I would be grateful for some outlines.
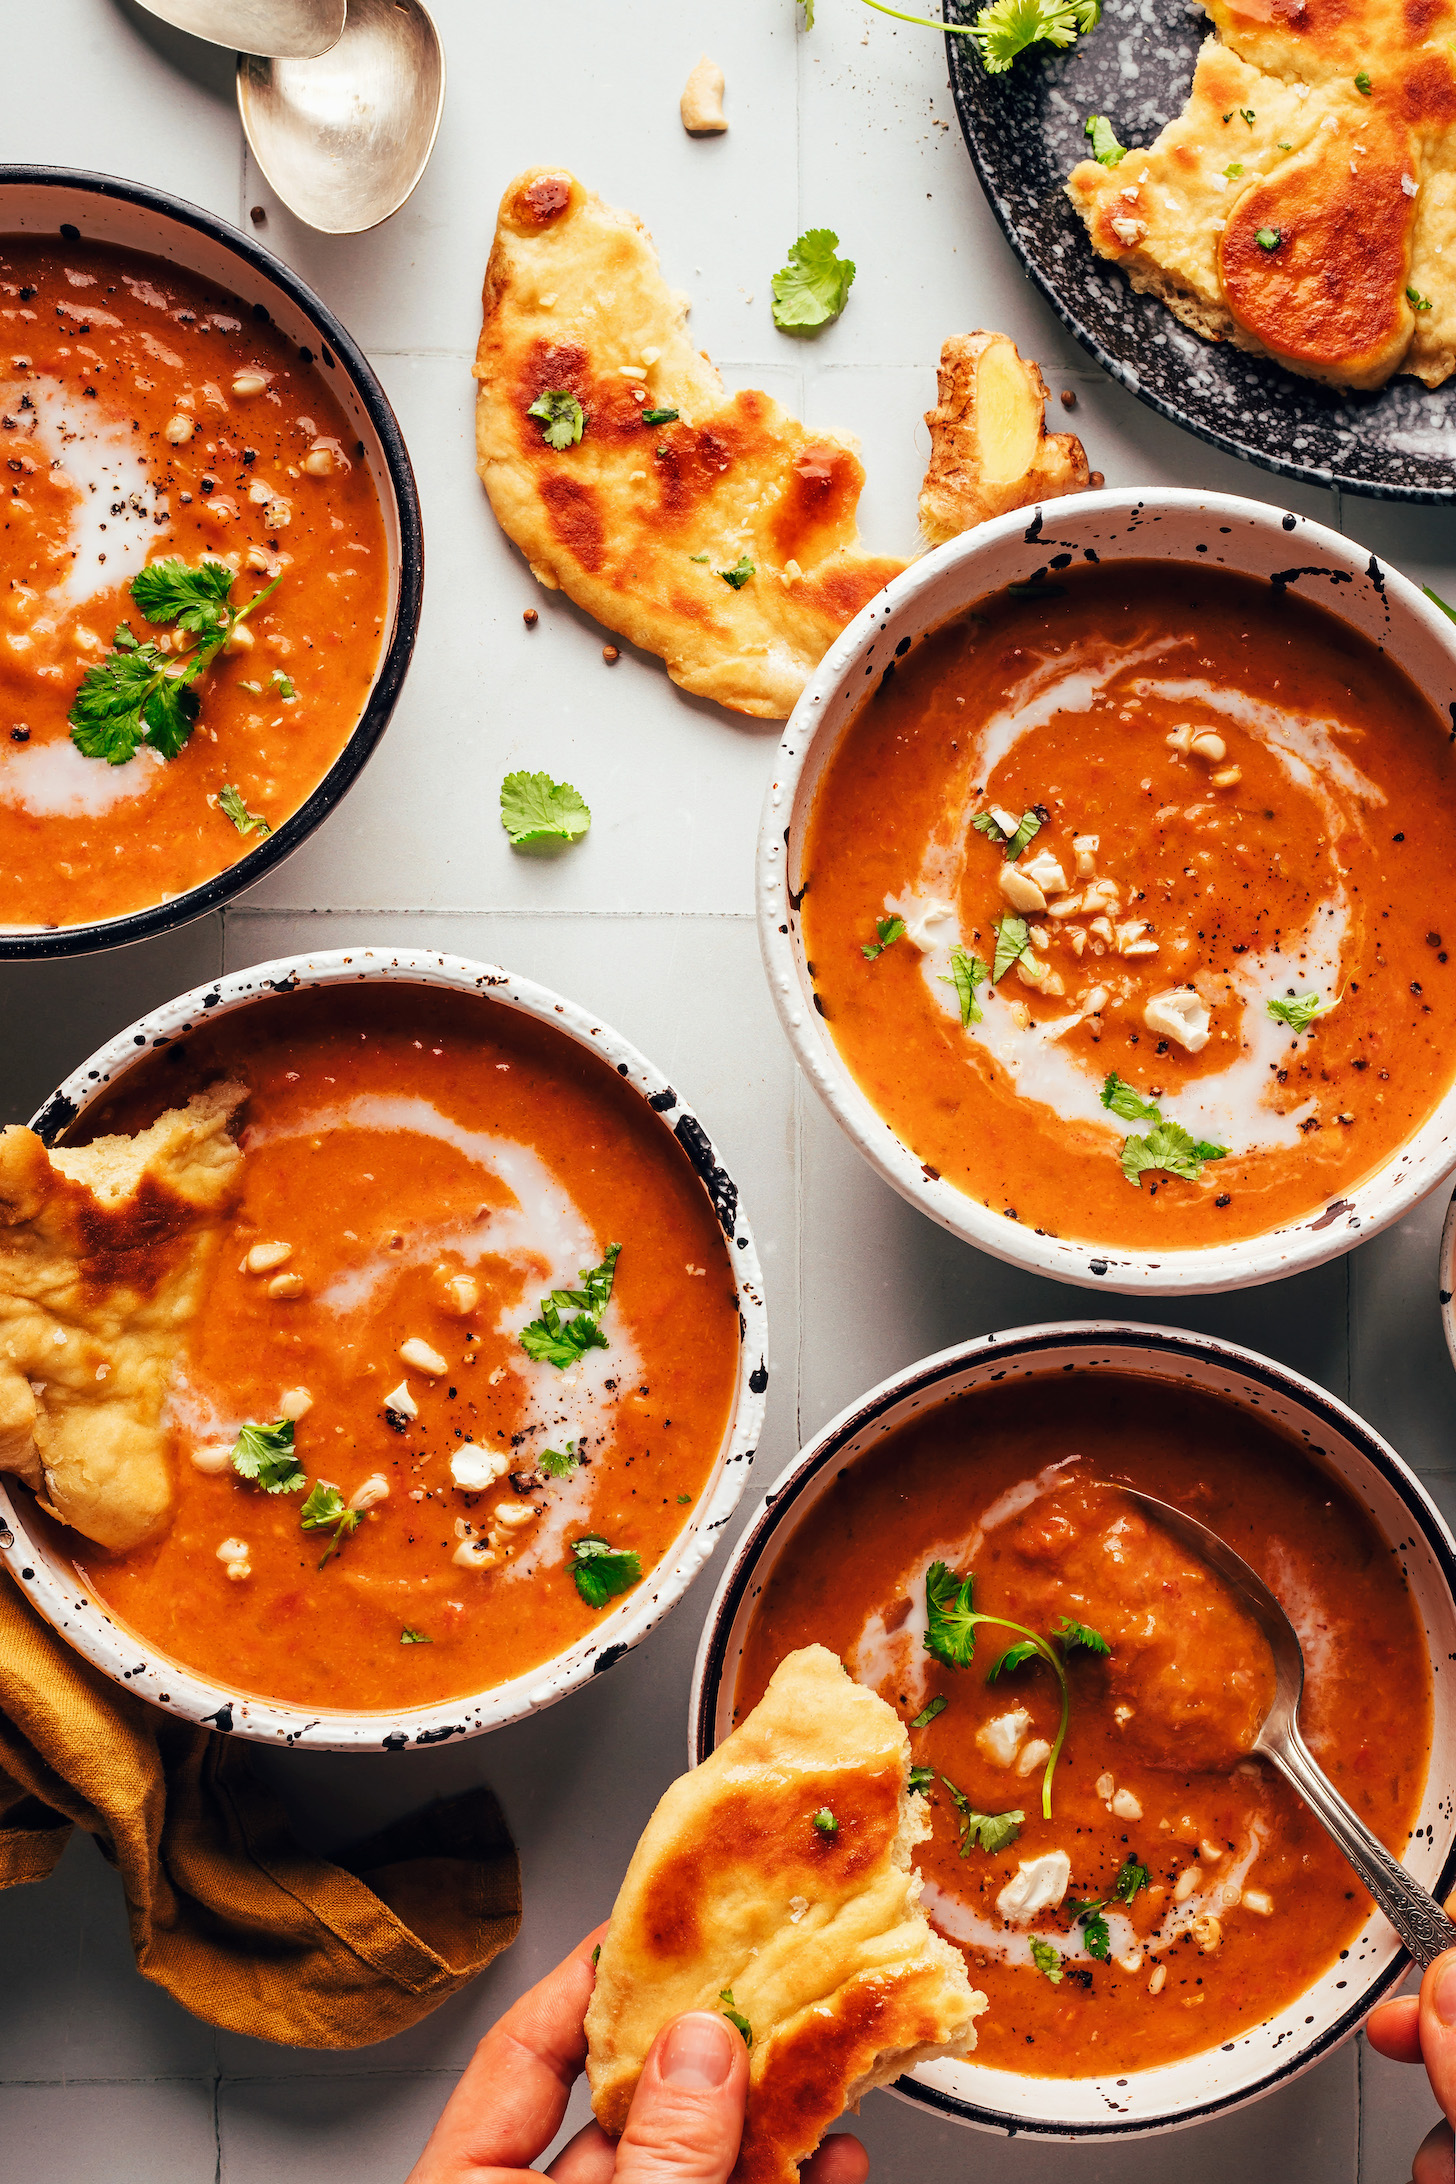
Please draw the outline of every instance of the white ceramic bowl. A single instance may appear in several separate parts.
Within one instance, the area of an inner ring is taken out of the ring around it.
[[[492,966],[426,951],[361,948],[270,961],[193,990],[132,1024],[73,1072],[33,1119],[32,1127],[52,1144],[87,1106],[123,1078],[141,1052],[186,1036],[193,1026],[292,988],[379,981],[475,993],[548,1024],[609,1062],[683,1149],[709,1195],[730,1249],[740,1315],[740,1363],[734,1403],[712,1476],[677,1544],[641,1585],[595,1623],[591,1636],[529,1672],[470,1697],[394,1712],[306,1711],[223,1688],[154,1653],[89,1594],[76,1569],[30,1522],[32,1497],[12,1479],[0,1479],[0,1556],[32,1604],[86,1659],[134,1693],[183,1718],[259,1741],[329,1750],[396,1750],[476,1735],[548,1706],[616,1663],[676,1605],[714,1550],[720,1532],[744,1492],[761,1427],[767,1382],[767,1326],[756,1247],[734,1183],[698,1119],[660,1072],[596,1016],[540,986]]]
[[[57,235],[122,246],[173,262],[214,281],[270,321],[311,361],[317,360],[356,437],[379,499],[389,562],[385,636],[372,685],[359,719],[321,780],[294,813],[216,876],[159,903],[94,923],[60,927],[0,927],[0,959],[67,956],[109,949],[188,922],[228,901],[286,859],[306,840],[357,779],[389,722],[412,656],[423,594],[423,530],[418,495],[408,453],[389,399],[362,352],[328,307],[279,259],[250,236],[183,200],[137,183],[79,170],[0,164],[0,234]]]
[[[689,1733],[689,1763],[698,1764],[729,1731],[745,1634],[757,1599],[799,1521],[851,1461],[913,1415],[986,1383],[1112,1370],[1204,1389],[1287,1429],[1340,1478],[1398,1552],[1435,1664],[1456,1657],[1456,1541],[1418,1479],[1370,1426],[1313,1382],[1249,1350],[1196,1334],[1107,1322],[1077,1322],[1025,1328],[968,1342],[921,1361],[882,1383],[837,1417],[772,1485],[721,1580],[698,1650]],[[1368,2010],[1400,1977],[1408,1960],[1384,1916],[1373,1912],[1347,1954],[1294,2002],[1234,2043],[1171,2065],[1102,2078],[1028,2077],[954,2060],[921,2066],[892,2089],[913,2103],[967,2124],[1009,2134],[1060,2139],[1123,2138],[1179,2128],[1248,2104],[1309,2068],[1354,2032]],[[1434,1678],[1434,1735],[1429,1777],[1405,1863],[1441,1899],[1456,1880],[1456,1818],[1448,1793],[1456,1763],[1456,1689],[1439,1673]]]
[[[1217,566],[1291,585],[1380,645],[1456,725],[1456,628],[1411,582],[1354,543],[1303,517],[1236,497],[1163,488],[1093,492],[994,520],[916,561],[870,602],[836,640],[805,689],[787,724],[763,810],[757,861],[757,908],[761,948],[776,1008],[806,1077],[878,1174],[942,1226],[998,1258],[1071,1283],[1132,1293],[1197,1294],[1267,1282],[1332,1258],[1396,1220],[1456,1168],[1456,1089],[1451,1092],[1412,1139],[1380,1170],[1348,1195],[1286,1227],[1240,1243],[1151,1254],[1042,1236],[980,1204],[925,1168],[873,1106],[848,1070],[815,1003],[798,913],[804,833],[822,771],[873,685],[921,639],[986,595],[1094,553],[1103,564],[1149,559]],[[1456,899],[1422,909],[1456,924]]]

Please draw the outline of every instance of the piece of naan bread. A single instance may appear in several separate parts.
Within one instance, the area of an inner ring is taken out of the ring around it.
[[[243,1086],[224,1082],[165,1113],[139,1135],[103,1137],[81,1147],[49,1149],[29,1128],[0,1130],[0,1470],[18,1474],[50,1513],[107,1550],[126,1551],[161,1530],[174,1505],[170,1436],[162,1421],[167,1388],[200,1301],[223,1221],[242,1191],[243,1154],[229,1133],[229,1123],[246,1096]]]
[[[889,2082],[927,2058],[968,2054],[987,1998],[971,1988],[961,1954],[933,1933],[921,1909],[910,1849],[931,1832],[924,1799],[908,1794],[909,1739],[895,1710],[849,1678],[834,1654],[815,1644],[785,1658],[756,1708],[705,1762],[666,1791],[638,1845],[614,1907],[586,2020],[593,2108],[606,2131],[620,2134],[651,2043],[668,2021],[685,2010],[733,2007],[751,2026],[750,2092],[736,2184],[790,2184],[831,2123],[872,2087]],[[816,1828],[813,1817],[826,1809],[837,1824],[832,1833]]]
[[[681,687],[749,715],[784,718],[834,637],[905,562],[863,551],[855,518],[864,472],[849,439],[810,431],[761,391],[728,394],[718,373],[687,335],[687,298],[668,289],[645,226],[631,213],[608,206],[565,169],[539,168],[520,175],[505,191],[485,280],[483,325],[477,355],[477,466],[496,516],[544,586],[557,588],[626,640],[660,656]],[[573,394],[585,415],[581,440],[557,451],[527,411],[549,392]],[[672,421],[645,425],[644,412],[676,410]],[[737,587],[724,578],[747,561],[753,569]]]

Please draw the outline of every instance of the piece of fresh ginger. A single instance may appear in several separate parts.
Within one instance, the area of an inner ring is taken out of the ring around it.
[[[1023,359],[1008,335],[980,331],[945,341],[938,369],[938,405],[925,415],[933,446],[919,501],[921,527],[929,544],[937,545],[996,515],[1046,499],[1086,490],[1092,478],[1082,444],[1074,434],[1048,434],[1045,423],[1046,387],[1036,361]]]

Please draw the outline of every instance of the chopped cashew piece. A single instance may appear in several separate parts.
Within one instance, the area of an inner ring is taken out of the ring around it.
[[[1208,1007],[1193,987],[1181,987],[1153,996],[1146,1005],[1143,1016],[1145,1028],[1156,1037],[1171,1039],[1191,1053],[1199,1053],[1208,1042],[1210,1017]]]
[[[1161,1993],[1166,1982],[1167,1974],[1167,1969],[1165,1965],[1159,1964],[1152,1973],[1148,1985],[1149,1994],[1155,1996]]]
[[[1046,386],[1036,362],[1021,357],[1014,342],[1004,334],[981,331],[945,341],[938,366],[937,408],[926,414],[933,449],[919,500],[921,527],[930,544],[939,544],[998,514],[1087,488],[1091,475],[1083,446],[1075,434],[1048,435],[1045,424]]]
[[[492,1452],[467,1441],[453,1452],[450,1459],[450,1468],[453,1484],[465,1491],[482,1491],[504,1476],[511,1464],[508,1454]]]
[[[1050,969],[1049,965],[1031,956],[1023,955],[1016,962],[1016,974],[1020,982],[1048,996],[1059,996],[1065,993],[1065,986],[1060,974]]]
[[[443,1376],[448,1370],[447,1360],[419,1337],[411,1337],[400,1346],[399,1355],[406,1364],[432,1378]]]
[[[1127,1721],[1133,1718],[1135,1709],[1125,1704],[1120,1704],[1114,1710],[1114,1719],[1120,1727],[1125,1725]]]
[[[1130,920],[1117,927],[1117,951],[1126,957],[1143,955],[1158,952],[1158,943],[1148,937],[1148,927],[1146,921]]]
[[[1242,770],[1237,766],[1231,766],[1212,774],[1210,778],[1212,787],[1221,789],[1236,786],[1242,779]]]
[[[280,1417],[296,1423],[313,1407],[313,1399],[308,1387],[298,1386],[285,1391],[279,1400],[278,1409]]]
[[[1188,1866],[1179,1876],[1174,1888],[1174,1899],[1176,1903],[1186,1903],[1198,1887],[1202,1876],[1198,1866]]]
[[[1094,1786],[1096,1795],[1104,1801],[1111,1800],[1115,1787],[1115,1777],[1109,1772],[1104,1771],[1098,1777]]]
[[[1193,1919],[1191,1930],[1200,1953],[1211,1953],[1219,1947],[1222,1937],[1221,1922],[1213,1915],[1205,1914]]]
[[[1003,807],[991,806],[990,815],[1003,834],[1009,839],[1017,832],[1019,825],[1018,816]]]
[[[1038,1738],[1029,1741],[1024,1745],[1016,1761],[1016,1773],[1020,1776],[1027,1776],[1042,1768],[1051,1755],[1052,1746],[1045,1740]]]
[[[170,444],[181,445],[191,438],[194,429],[193,420],[180,412],[169,421],[164,436]]]
[[[1097,852],[1101,838],[1093,833],[1073,837],[1076,877],[1090,880],[1095,874]]]
[[[1114,1960],[1120,1969],[1129,1974],[1134,1974],[1140,1970],[1144,1961],[1142,1950],[1136,1949],[1128,1955],[1118,1957]]]
[[[1056,1851],[1020,1862],[1017,1874],[1001,1890],[996,1900],[997,1912],[1008,1922],[1027,1923],[1040,1912],[1061,1905],[1070,1882],[1070,1859],[1064,1851]]]
[[[983,1724],[976,1734],[977,1746],[988,1760],[1003,1767],[1011,1765],[1031,1726],[1031,1717],[1024,1708],[1018,1707]]]
[[[225,1564],[225,1575],[234,1580],[242,1580],[251,1574],[247,1543],[235,1537],[229,1537],[220,1543],[216,1551],[217,1558]]]
[[[1262,1916],[1268,1916],[1272,1914],[1274,1906],[1272,1897],[1263,1890],[1245,1888],[1242,1892],[1241,1902],[1244,1907]]]
[[[1012,909],[1020,913],[1039,913],[1047,908],[1046,896],[1037,882],[1019,867],[1010,863],[1003,863],[998,874],[998,884],[1001,895]]]
[[[235,397],[247,398],[263,392],[267,387],[269,375],[255,370],[237,372],[232,381],[232,391]]]
[[[1117,881],[1107,878],[1095,880],[1086,889],[1083,896],[1083,911],[1090,916],[1097,912],[1119,909],[1121,890]]]
[[[523,1501],[505,1501],[496,1506],[495,1516],[497,1523],[509,1530],[518,1529],[535,1520],[539,1511],[533,1504]]]
[[[478,1307],[481,1295],[480,1283],[474,1275],[458,1273],[443,1282],[443,1292],[450,1309],[462,1318],[470,1316]]]
[[[1083,899],[1080,891],[1063,895],[1047,904],[1047,914],[1056,919],[1065,919],[1074,916],[1082,909]]]
[[[350,1510],[362,1513],[389,1499],[390,1483],[383,1474],[375,1473],[365,1480],[349,1498],[348,1506]]]
[[[1111,1799],[1111,1808],[1114,1815],[1118,1818],[1134,1822],[1141,1820],[1143,1816],[1143,1809],[1135,1794],[1126,1788],[1119,1788]]]
[[[1223,1850],[1220,1845],[1205,1837],[1200,1840],[1199,1853],[1202,1859],[1208,1863],[1216,1863],[1220,1861],[1224,1854]]]
[[[691,71],[680,100],[680,113],[683,127],[691,134],[723,133],[728,127],[722,105],[725,81],[722,69],[705,54]]]
[[[290,1243],[280,1240],[256,1244],[248,1250],[243,1261],[243,1270],[255,1274],[270,1272],[286,1263],[294,1250]]]
[[[411,1394],[406,1381],[402,1380],[395,1389],[389,1392],[383,1400],[385,1409],[391,1416],[412,1422],[418,1415],[418,1408]]]
[[[1212,731],[1202,731],[1192,737],[1189,747],[1192,753],[1213,764],[1219,764],[1227,757],[1227,747],[1223,738]]]
[[[220,1442],[196,1447],[191,1451],[191,1461],[195,1468],[207,1475],[216,1475],[224,1473],[230,1468],[232,1456],[232,1443]]]
[[[1046,894],[1059,893],[1067,887],[1067,879],[1060,862],[1053,851],[1045,849],[1020,866],[1020,871]]]
[[[267,1293],[270,1298],[281,1301],[296,1301],[306,1293],[306,1286],[301,1276],[296,1273],[283,1273],[275,1276],[267,1285]]]
[[[471,1538],[464,1541],[456,1548],[451,1557],[452,1565],[463,1568],[490,1568],[496,1565],[499,1558],[484,1539]]]
[[[1173,729],[1165,738],[1166,746],[1185,755],[1191,750],[1194,735],[1198,732],[1192,723],[1184,723]]]

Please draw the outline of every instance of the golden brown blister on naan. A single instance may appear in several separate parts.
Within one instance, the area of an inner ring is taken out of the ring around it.
[[[162,1529],[173,1507],[170,1435],[162,1422],[166,1394],[201,1298],[222,1223],[241,1191],[243,1156],[227,1127],[246,1094],[237,1084],[222,1084],[165,1113],[144,1132],[51,1150],[30,1130],[17,1126],[0,1131],[0,1469],[20,1476],[50,1513],[105,1548],[124,1552]]]
[[[504,194],[485,281],[484,318],[477,356],[477,468],[502,527],[544,585],[562,590],[612,631],[661,657],[680,686],[746,714],[784,718],[834,637],[905,563],[863,550],[855,518],[864,472],[848,439],[810,431],[763,392],[729,393],[686,332],[687,301],[668,288],[647,230],[632,214],[606,205],[564,169],[538,168],[517,177]],[[574,394],[586,418],[581,441],[557,451],[528,410],[546,391]],[[722,576],[747,560],[754,572],[736,589]],[[678,416],[649,426],[644,414],[666,408]]]

